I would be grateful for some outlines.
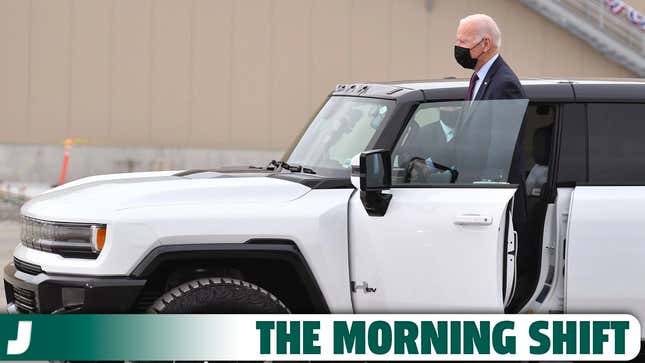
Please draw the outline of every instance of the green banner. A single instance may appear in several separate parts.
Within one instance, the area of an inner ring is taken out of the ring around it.
[[[7,360],[153,360],[200,359],[217,358],[217,351],[225,352],[224,347],[231,342],[225,335],[219,335],[230,329],[235,330],[235,322],[225,316],[221,316],[215,319],[211,316],[186,315],[14,315],[0,315],[0,359]],[[19,354],[8,354],[11,341],[17,341],[13,345],[24,345],[26,324],[19,329],[19,321],[30,322],[30,340],[26,350]],[[2,349],[3,342],[8,348]],[[20,329],[24,335],[19,337]]]

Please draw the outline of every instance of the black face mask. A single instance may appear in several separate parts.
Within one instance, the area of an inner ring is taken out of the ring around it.
[[[474,69],[477,62],[477,58],[472,58],[470,54],[470,50],[478,46],[484,39],[483,39],[471,48],[467,48],[455,45],[454,48],[454,55],[457,62],[459,64],[463,67],[469,69]]]

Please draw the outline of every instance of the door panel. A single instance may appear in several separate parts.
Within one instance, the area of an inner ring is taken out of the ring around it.
[[[515,187],[501,188],[395,188],[391,190],[392,200],[384,217],[368,217],[357,191],[351,198],[349,210],[350,268],[351,278],[357,287],[352,294],[355,311],[361,313],[395,312],[399,313],[418,312],[488,312],[502,313],[504,305],[502,296],[504,248],[503,228],[506,207],[515,192]]]
[[[356,312],[384,313],[443,312],[504,312],[503,292],[506,256],[505,224],[506,209],[516,190],[515,186],[508,182],[516,176],[510,174],[517,139],[528,100],[492,100],[467,102],[430,102],[419,105],[403,130],[392,152],[392,180],[391,199],[384,217],[368,216],[358,191],[351,197],[349,211],[350,271],[352,282],[352,300]]]
[[[645,204],[645,187],[611,187],[589,186],[587,187],[576,187],[573,193],[568,235],[566,273],[566,311],[570,313],[585,312],[599,313],[610,312],[634,314],[642,323],[645,316],[645,290],[642,286],[645,276],[645,225],[642,209]]]

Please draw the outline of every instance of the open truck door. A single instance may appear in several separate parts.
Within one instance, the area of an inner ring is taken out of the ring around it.
[[[494,100],[467,102],[440,102],[420,104],[405,125],[391,153],[387,150],[366,151],[354,159],[352,181],[359,190],[350,198],[349,215],[350,270],[353,305],[356,312],[481,312],[500,313],[504,311],[505,299],[510,298],[514,279],[514,254],[518,247],[512,229],[510,206],[518,186],[508,182],[513,156],[528,100]]]

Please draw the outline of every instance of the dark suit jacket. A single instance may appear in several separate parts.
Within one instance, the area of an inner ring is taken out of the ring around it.
[[[445,133],[441,125],[440,121],[438,121],[421,127],[418,133],[419,140],[424,140],[418,142],[419,145],[423,145],[424,149],[421,154],[424,159],[432,157],[433,161],[443,164],[449,164],[453,161],[449,157],[453,156],[449,152],[448,142],[446,139]]]
[[[453,161],[454,147],[447,142],[444,132],[439,120],[421,127],[417,126],[411,126],[419,129],[413,129],[410,134],[410,138],[407,142],[408,147],[404,148],[399,157],[403,162],[401,166],[407,168],[409,161],[414,158],[426,159],[430,156],[433,161],[443,164],[452,165]],[[453,151],[450,152],[452,146]]]
[[[518,99],[526,99],[527,97],[516,75],[503,59],[500,55],[494,62],[490,68],[483,81],[483,82],[473,100]]]
[[[494,62],[487,73],[474,99],[475,100],[525,99],[528,98],[516,75],[503,59],[500,55]],[[515,200],[514,216],[513,220],[517,230],[527,219],[526,207],[525,178],[525,162],[521,145],[523,134],[524,124],[520,129],[509,173],[509,182],[515,184],[519,185]]]

